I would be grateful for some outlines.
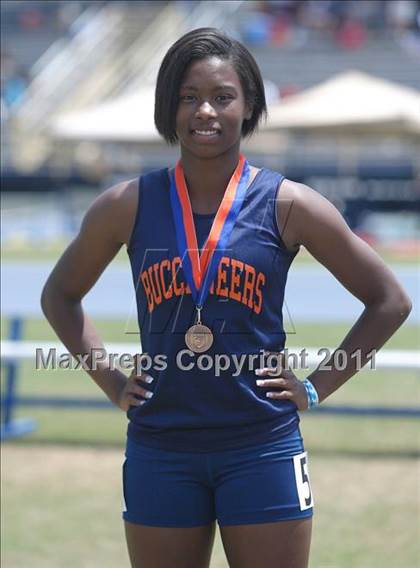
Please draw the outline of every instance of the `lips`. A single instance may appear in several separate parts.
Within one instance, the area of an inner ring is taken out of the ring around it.
[[[198,128],[192,130],[192,133],[195,134],[202,136],[209,136],[216,135],[220,134],[220,130],[216,128]]]
[[[219,137],[221,133],[219,129],[215,128],[200,128],[198,129],[193,129],[191,132],[192,136],[198,141],[205,143],[206,142],[211,142],[216,141]]]

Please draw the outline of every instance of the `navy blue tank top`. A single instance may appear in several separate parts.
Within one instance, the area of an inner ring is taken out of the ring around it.
[[[230,237],[228,248],[224,252],[201,314],[203,323],[213,330],[214,343],[205,354],[191,354],[185,343],[185,332],[195,323],[196,311],[178,252],[170,200],[168,169],[162,169],[139,177],[139,205],[128,250],[136,292],[138,319],[143,354],[147,353],[152,366],[147,372],[155,378],[149,387],[155,395],[139,407],[131,407],[128,412],[128,436],[137,439],[146,445],[171,450],[206,452],[246,446],[275,440],[295,428],[299,420],[294,402],[267,399],[265,388],[257,387],[255,369],[263,366],[262,352],[282,352],[285,342],[282,309],[287,273],[295,254],[286,249],[279,234],[276,219],[276,196],[283,178],[280,174],[264,168],[258,172],[250,185]],[[194,214],[198,245],[201,249],[210,231],[214,216]]]

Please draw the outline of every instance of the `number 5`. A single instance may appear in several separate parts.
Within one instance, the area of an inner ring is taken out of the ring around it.
[[[313,507],[313,497],[311,489],[308,470],[307,453],[303,453],[293,457],[295,477],[300,506],[302,511]]]

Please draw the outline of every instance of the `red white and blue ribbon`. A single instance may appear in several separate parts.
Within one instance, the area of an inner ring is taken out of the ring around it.
[[[191,205],[181,162],[179,161],[170,176],[170,196],[173,216],[176,232],[178,250],[182,263],[183,270],[191,291],[193,299],[198,309],[202,307],[206,299],[223,252],[227,249],[230,235],[242,206],[245,196],[250,176],[250,167],[245,157],[241,155],[237,166],[230,180],[214,220],[208,237],[200,253],[198,246]]]

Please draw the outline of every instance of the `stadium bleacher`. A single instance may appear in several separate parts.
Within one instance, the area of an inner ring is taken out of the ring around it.
[[[161,52],[185,29],[206,25],[217,25],[237,36],[248,45],[260,65],[264,77],[283,97],[315,85],[339,72],[355,69],[411,87],[420,88],[418,25],[419,2],[410,0],[411,10],[401,10],[402,2],[371,0],[360,3],[353,0],[323,2],[283,0],[275,2],[260,1],[216,2],[88,2],[72,2],[73,10],[62,11],[67,2],[2,2],[2,9],[4,31],[2,53],[11,54],[20,65],[30,67],[28,93],[13,109],[9,127],[14,131],[1,166],[35,171],[53,162],[56,168],[69,161],[56,156],[61,148],[68,153],[68,144],[57,145],[49,138],[48,127],[55,116],[64,111],[82,109],[131,92],[153,82]],[[319,152],[324,145],[324,156],[329,154],[328,143],[315,144]],[[401,155],[407,148],[400,145],[395,154]],[[306,148],[307,144],[298,139],[299,149]],[[370,140],[366,147],[368,154],[372,144]]]

